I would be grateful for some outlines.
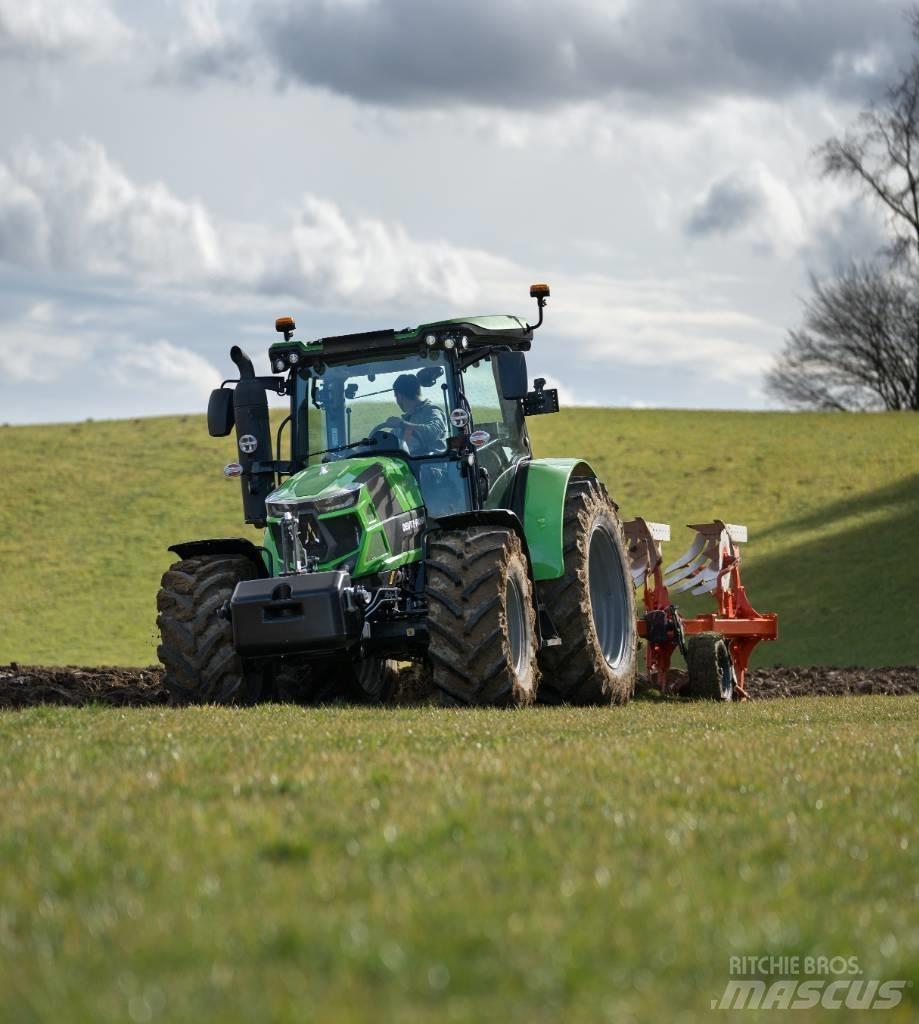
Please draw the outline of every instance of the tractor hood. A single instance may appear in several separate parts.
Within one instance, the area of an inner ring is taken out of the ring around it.
[[[386,457],[351,457],[311,466],[292,476],[267,497],[266,506],[269,520],[280,519],[287,510],[295,511],[292,506],[312,505],[318,515],[335,512],[356,506],[362,501],[362,491],[367,491],[370,500],[376,505],[375,498],[384,496],[379,492],[387,492],[394,507],[390,510],[382,508],[376,510],[390,515],[420,507],[422,499],[416,480],[404,460]]]
[[[307,570],[345,569],[355,578],[395,570],[421,557],[421,537],[426,521],[420,489],[407,463],[400,458],[363,456],[339,459],[309,467],[291,477],[265,500],[268,523],[264,544],[272,575]]]

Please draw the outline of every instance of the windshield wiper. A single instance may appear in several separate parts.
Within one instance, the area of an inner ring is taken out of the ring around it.
[[[363,438],[363,439],[333,448],[307,453],[307,459],[322,455],[332,454],[364,446],[375,445],[378,443],[377,439],[369,438]]]

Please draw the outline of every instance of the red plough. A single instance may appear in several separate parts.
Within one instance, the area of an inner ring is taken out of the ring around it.
[[[752,651],[761,640],[774,640],[777,636],[777,616],[773,613],[760,614],[751,605],[742,586],[740,544],[747,542],[747,527],[721,522],[690,525],[696,536],[687,552],[664,569],[661,543],[670,540],[670,526],[637,518],[625,523],[634,585],[643,590],[644,616],[638,619],[638,634],[645,639],[648,679],[664,693],[677,688],[667,683],[672,653],[679,648],[687,663],[688,679],[681,691],[691,695],[726,700],[748,698],[744,679]],[[713,594],[718,611],[684,620],[671,598],[671,593]]]

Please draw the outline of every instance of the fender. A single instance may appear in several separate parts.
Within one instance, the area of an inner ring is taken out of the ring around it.
[[[564,571],[563,530],[565,496],[570,479],[596,479],[597,475],[586,461],[575,459],[547,459],[531,459],[526,468],[523,522],[532,562],[534,579],[538,581],[560,578]]]
[[[217,538],[185,542],[169,546],[168,550],[176,554],[183,559],[194,557],[199,555],[222,554],[236,554],[246,556],[258,569],[260,578],[265,578],[271,575],[266,564],[266,554],[270,559],[270,553],[245,538]]]

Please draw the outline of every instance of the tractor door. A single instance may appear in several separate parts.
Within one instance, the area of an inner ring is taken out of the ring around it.
[[[485,508],[509,508],[515,476],[520,462],[530,457],[529,440],[520,403],[502,398],[498,387],[495,362],[487,356],[462,370],[462,386],[471,414],[470,432],[472,441],[476,449],[478,465],[487,475],[488,492],[484,502]]]

